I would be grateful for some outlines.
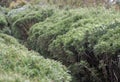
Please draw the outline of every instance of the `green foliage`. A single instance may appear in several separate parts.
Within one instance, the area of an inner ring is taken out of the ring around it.
[[[5,16],[1,11],[0,14],[0,28],[1,30],[7,26],[7,22]]]
[[[20,8],[11,10],[7,15],[8,24],[5,16],[5,15],[1,13],[0,24],[4,26],[3,28],[7,27],[9,25],[11,28],[13,36],[18,39],[26,41],[25,43],[29,50],[33,49],[33,50],[37,51],[46,58],[51,58],[61,62],[68,67],[71,72],[73,76],[73,82],[101,82],[105,79],[105,82],[116,82],[116,76],[119,80],[120,76],[120,71],[117,65],[118,61],[117,57],[120,52],[120,47],[119,43],[120,41],[119,36],[120,30],[119,28],[120,24],[119,20],[120,14],[111,9],[108,10],[100,8],[88,8],[70,9],[66,9],[62,10],[53,8],[49,8],[44,6],[35,6],[27,5]],[[33,82],[39,82],[37,81],[46,82],[53,82],[51,81],[59,82],[63,81],[68,82],[70,81],[70,77],[65,67],[55,61],[49,59],[45,59],[33,51],[29,51],[18,43],[15,39],[9,37],[1,33],[0,37],[0,41],[2,45],[0,45],[1,50],[0,54],[2,54],[0,57],[1,58],[0,62],[2,62],[0,73],[3,73],[3,79],[0,78],[3,82],[6,78],[4,77],[11,75],[11,80],[9,81],[14,81],[17,79],[19,82],[23,82],[27,79]],[[2,32],[8,30],[8,29],[2,29]],[[13,78],[16,75],[16,79]]]
[[[8,16],[10,20],[9,20],[12,24],[12,32],[13,36],[14,36],[19,39],[25,40],[27,38],[29,29],[31,26],[38,22],[43,21],[48,17],[52,15],[53,14],[53,10],[51,9],[41,9],[43,8],[40,9],[36,7],[30,6],[25,6],[18,9],[15,9],[9,12],[8,15]],[[21,11],[22,9],[22,13]]]
[[[79,34],[78,30],[76,30],[76,32],[66,33],[70,30],[70,31],[74,31],[71,29],[77,28],[81,31],[80,33],[82,33],[83,30],[83,33],[90,28],[90,29],[96,26],[98,26],[102,24],[108,23],[113,20],[115,18],[119,17],[118,16],[117,14],[115,15],[114,16],[114,12],[112,12],[100,9],[101,10],[91,9],[92,10],[87,9],[83,8],[85,9],[80,9],[65,11],[62,12],[64,13],[58,14],[59,13],[57,10],[57,13],[53,15],[53,16],[49,18],[45,21],[41,23],[41,22],[33,26],[30,30],[29,35],[30,35],[28,39],[29,43],[29,46],[33,47],[31,48],[38,51],[42,54],[44,55],[44,52],[48,52],[49,54],[48,47],[52,42],[52,41],[56,39],[57,36],[61,35],[61,37],[65,36],[62,34],[66,34],[65,37],[68,41],[69,40],[67,34],[71,37],[75,35],[73,34],[76,33],[75,37],[78,39],[79,36],[77,38],[77,33]],[[104,18],[106,17],[106,18],[104,21],[103,18]],[[113,16],[113,18],[112,20],[111,16]],[[101,13],[104,12],[106,13]],[[70,35],[68,34],[70,33]],[[53,48],[52,50],[54,50]],[[112,14],[109,14],[110,13]],[[56,42],[57,44],[57,41]],[[58,43],[59,45],[59,42]]]
[[[113,17],[113,18],[116,17],[116,18],[120,16],[115,15],[113,16],[108,14],[111,12],[107,13],[108,11],[105,12],[106,14],[99,13],[95,15],[96,14],[92,14],[95,12],[88,13],[90,14],[92,13],[91,17],[90,15],[91,18],[88,18],[88,17],[85,19],[80,20],[76,23],[80,25],[79,26],[75,25],[76,26],[79,28],[74,28],[66,33],[66,34],[59,36],[49,45],[49,49],[52,55],[56,56],[56,55],[53,54],[60,52],[63,52],[57,56],[62,56],[61,57],[57,57],[58,59],[63,60],[59,58],[64,58],[62,57],[64,56],[67,55],[68,55],[68,57],[69,59],[69,55],[72,56],[73,56],[73,58],[70,57],[71,59],[75,60],[74,57],[77,58],[74,56],[78,54],[83,54],[84,49],[85,50],[84,46],[86,45],[89,40],[89,33],[92,33],[92,29],[97,26],[102,24],[106,24],[110,22],[111,21],[112,21],[114,20],[110,18]],[[107,19],[105,19],[103,18],[105,18],[106,15],[107,17]],[[72,60],[68,59],[69,60],[69,62],[71,61],[72,63]],[[66,58],[64,57],[65,61],[66,61]],[[104,20],[101,20],[103,19],[104,19]],[[92,17],[93,16],[95,17]],[[96,19],[98,20],[95,20]]]
[[[4,33],[9,34],[11,33],[10,28],[8,26],[7,18],[6,17],[3,11],[4,10],[0,10],[0,32]]]
[[[66,72],[68,72],[66,68],[64,66],[57,62],[49,59],[45,59],[37,53],[33,51],[29,51],[23,46],[18,43],[16,39],[15,39],[10,36],[4,34],[0,34],[0,66],[0,81],[9,82],[21,82],[25,81],[36,82],[53,82],[51,81],[58,82],[70,82],[70,75]]]
[[[46,57],[49,57],[60,61],[67,66],[68,66],[72,73],[78,80],[79,81],[83,79],[83,78],[87,78],[87,81],[94,82],[101,82],[102,80],[103,79],[110,78],[111,75],[107,74],[109,75],[104,76],[104,72],[102,72],[106,70],[108,71],[110,70],[104,68],[107,63],[107,62],[111,62],[111,61],[104,59],[106,55],[104,56],[103,57],[104,53],[108,55],[108,59],[112,57],[109,55],[114,55],[116,60],[116,56],[119,52],[119,39],[117,38],[119,35],[119,31],[117,31],[120,25],[118,21],[117,23],[116,20],[120,17],[119,13],[118,13],[113,10],[109,10],[98,8],[100,9],[94,9],[80,8],[82,9],[77,9],[65,11],[63,11],[62,15],[59,15],[58,12],[54,14],[51,17],[44,21],[36,24],[30,28],[28,40],[28,47],[29,47],[37,51]],[[88,65],[87,68],[88,68],[86,72],[86,69],[81,69],[85,71],[84,73],[81,77],[78,75],[82,74],[81,71],[79,71],[81,66],[79,66],[79,64],[81,60],[86,61]],[[73,71],[72,71],[74,67],[78,70]],[[85,75],[89,73],[87,72],[90,72],[88,76],[84,76]],[[104,60],[105,62],[103,63],[99,63]],[[109,66],[111,64],[108,64],[108,68]],[[98,67],[102,66],[102,68]],[[84,82],[86,81],[81,81]]]
[[[47,18],[47,20],[43,22],[41,22],[37,24],[36,24],[31,28],[30,29],[28,41],[29,45],[33,48],[39,51],[43,54],[45,52],[47,52],[46,48],[47,49],[49,44],[57,35],[66,33],[67,30],[69,30],[69,22],[73,22],[75,20],[72,20],[76,17],[73,16],[72,18],[68,17],[71,16],[69,12],[63,11],[59,12],[58,9],[51,17]],[[32,40],[33,38],[34,40],[34,41]],[[38,48],[36,47],[39,46]]]
[[[76,13],[73,13],[73,11],[57,11],[53,16],[49,18],[45,21],[41,23],[41,22],[35,25],[30,29],[30,34],[29,32],[30,38],[29,36],[30,41],[29,39],[30,44],[32,47],[33,48],[40,52],[40,53],[44,54],[44,52],[47,52],[48,46],[58,35],[62,35],[66,33],[66,32],[75,27],[76,28],[73,24],[75,23],[75,25],[77,21],[83,19],[87,17],[83,16],[83,18],[82,15],[84,15],[86,12],[80,14],[76,14],[78,13],[76,10]],[[31,45],[35,43],[36,43],[35,45]],[[31,40],[34,39],[34,41]],[[37,47],[34,47],[35,46]]]
[[[112,26],[113,28],[107,30],[107,31],[101,38],[100,36],[97,44],[96,46],[95,44],[94,50],[96,55],[100,55],[105,54],[110,55],[108,56],[112,57],[116,55],[119,55],[120,46],[119,43],[120,37],[119,39],[120,32],[120,28],[119,30],[120,23],[119,22],[115,22],[117,23],[114,23],[114,28],[112,24]],[[110,28],[110,27],[111,26],[107,27]]]
[[[1,7],[0,5],[0,12],[4,14],[7,14],[8,13],[10,9],[5,7]]]
[[[3,72],[5,73],[1,72],[0,72],[1,76],[0,74],[0,82],[20,82],[29,81],[29,79],[24,77],[22,75],[15,73],[17,74],[13,73],[9,73],[8,75],[8,72]],[[4,70],[0,70],[1,71],[2,71]]]
[[[28,4],[29,5],[26,5],[22,7],[15,9],[10,10],[7,15],[9,19],[9,23],[13,23],[14,22],[18,19],[25,16],[31,12],[31,11],[35,11],[39,9],[35,7],[37,6],[32,6]]]

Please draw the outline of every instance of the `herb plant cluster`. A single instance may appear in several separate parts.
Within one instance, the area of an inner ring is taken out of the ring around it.
[[[72,82],[103,82],[103,80],[106,82],[118,82],[120,79],[120,69],[119,65],[120,61],[118,57],[120,56],[120,43],[119,45],[120,40],[119,35],[120,37],[120,14],[113,9],[109,9],[109,10],[101,8],[90,8],[62,9],[47,7],[27,5],[16,9],[12,9],[5,12],[5,13],[1,11],[0,16],[0,33],[1,31],[0,38],[0,53],[1,73],[3,73],[3,78],[4,79],[0,78],[1,81],[5,81],[7,76],[11,76],[12,80],[9,81],[14,81],[18,80],[19,82],[23,82],[27,79],[33,82],[71,82],[71,77],[68,73],[68,69],[71,72],[69,72],[72,76]],[[19,44],[12,36],[14,36],[21,44]],[[23,47],[22,44],[28,48]],[[63,65],[59,64],[60,61]],[[15,76],[17,78],[12,78]],[[10,34],[8,35],[5,34]],[[40,52],[38,53],[35,52]]]

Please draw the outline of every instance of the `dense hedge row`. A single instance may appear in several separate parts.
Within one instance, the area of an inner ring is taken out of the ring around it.
[[[0,34],[0,81],[3,82],[28,82],[26,81],[35,82],[70,82],[71,78],[69,74],[66,72],[68,72],[66,68],[66,67],[55,61],[48,59],[46,59],[41,56],[37,53],[33,51],[29,51],[23,46],[18,43],[17,40],[10,36],[4,34]]]
[[[55,41],[59,40],[59,37],[63,37],[65,36],[66,40],[70,40],[66,38],[66,37],[71,36],[72,39],[72,36],[78,38],[76,39],[80,39],[76,36],[77,34],[79,37],[80,32],[79,34],[80,30],[82,35],[83,34],[84,35],[86,30],[92,29],[93,28],[102,24],[104,24],[108,23],[119,16],[118,14],[114,14],[114,12],[110,11],[103,10],[99,10],[91,9],[92,10],[87,9],[83,8],[85,9],[72,10],[66,11],[61,12],[63,13],[57,14],[60,12],[57,12],[52,16],[45,21],[34,25],[30,30],[29,35],[28,42],[30,42],[31,47],[35,50],[39,51],[42,54],[44,54],[44,52],[48,52],[49,54],[48,46],[52,45]],[[104,12],[106,13],[103,13]],[[74,34],[75,33],[75,36]],[[53,41],[54,39],[54,42]],[[58,43],[59,45],[59,42]]]
[[[30,27],[36,23],[42,21],[46,20],[45,19],[53,14],[53,9],[43,9],[39,7],[29,5],[25,5],[27,6],[24,6],[20,8],[11,10],[12,11],[8,12],[8,13],[7,17],[8,15],[8,20],[11,25],[12,32],[13,36],[14,36],[19,39],[25,40],[28,36],[28,32]]]
[[[66,65],[71,72],[71,73],[74,77],[72,82],[103,82],[103,80],[106,82],[118,82],[120,79],[120,69],[118,66],[119,61],[118,58],[120,51],[119,39],[120,31],[120,22],[119,20],[120,14],[111,9],[108,10],[100,8],[89,8],[69,9],[61,10],[53,8],[44,8],[36,6],[27,5],[17,9],[13,9],[5,16],[2,12],[1,15],[1,20],[0,18],[2,28],[7,27],[9,26],[11,30],[13,36],[20,40],[26,41],[25,42],[25,44],[28,48],[30,50],[32,49],[39,52],[42,55],[47,58],[51,58],[55,60],[59,61]],[[6,79],[4,75],[9,76],[10,74],[12,79],[15,75],[16,77],[21,82],[27,78],[33,81],[37,81],[48,82],[52,80],[56,82],[61,82],[61,77],[65,82],[70,81],[69,76],[66,72],[66,68],[62,67],[59,63],[54,63],[54,61],[47,59],[46,60],[42,57],[35,56],[35,59],[33,59],[35,52],[29,51],[28,51],[20,45],[15,40],[11,42],[12,39],[9,38],[8,40],[6,37],[4,41],[4,36],[8,37],[8,36],[1,34],[1,38],[0,38],[2,45],[0,45],[2,50],[2,51],[7,50],[5,54],[7,54],[4,56],[8,58],[7,53],[11,53],[15,54],[15,58],[21,58],[20,61],[13,63],[12,62],[12,61],[16,61],[18,59],[13,59],[14,56],[9,56],[9,57],[14,60],[10,60],[10,62],[5,62],[0,60],[6,64],[11,63],[8,65],[2,65],[2,70],[1,68],[3,74],[3,79],[0,78],[1,80],[2,81]],[[8,68],[13,71],[13,73],[5,72]],[[30,69],[28,63],[29,64],[33,66],[35,65],[35,68]],[[43,77],[43,79],[38,80],[38,77]],[[38,69],[43,70],[43,72],[39,72]],[[2,54],[0,58],[3,58],[5,60],[3,55]],[[15,65],[19,64],[21,67]],[[55,70],[59,71],[57,74]],[[24,53],[21,56],[20,53]],[[25,58],[21,57],[25,55]],[[37,66],[35,63],[33,62],[37,62]],[[17,80],[13,78],[13,82],[15,80]],[[6,43],[7,39],[8,41],[10,41]],[[22,49],[18,51],[17,52],[18,49]],[[23,62],[19,63],[18,62],[22,61]],[[44,66],[49,65],[46,67]],[[8,73],[8,75],[5,74]],[[48,74],[48,76],[45,75]],[[25,71],[28,70],[30,71]],[[55,72],[52,71],[54,70]],[[65,77],[64,75],[65,72]],[[30,78],[32,77],[33,79]]]
[[[120,30],[119,29],[119,25],[120,26],[119,22],[115,21],[120,17],[119,13],[115,12],[114,10],[96,9],[88,9],[82,8],[84,9],[79,9],[64,11],[57,12],[54,14],[49,18],[43,22],[38,23],[31,27],[29,32],[28,43],[29,48],[33,49],[37,51],[46,57],[49,57],[60,61],[67,66],[71,70],[73,75],[77,77],[77,81],[86,82],[86,81],[93,82],[102,82],[102,80],[108,81],[111,82],[116,81],[115,77],[111,71],[118,69],[115,73],[118,79],[120,79],[119,74],[120,73],[116,74],[119,69],[117,65],[118,59],[117,61],[117,56],[119,53],[119,48],[118,41],[120,40],[114,39],[120,35],[114,31]],[[111,69],[110,67],[111,65],[115,66],[116,69]],[[113,36],[109,34],[112,30],[113,34],[114,32]],[[111,62],[114,58],[115,64]],[[110,45],[109,44],[113,42],[115,43]],[[105,70],[106,71],[106,75],[104,75]],[[106,59],[107,56],[110,59]],[[109,38],[110,36],[111,38],[110,40]],[[114,40],[112,42],[111,39]],[[105,56],[102,55],[106,54],[105,55]],[[109,56],[112,55],[114,56]],[[113,80],[110,79],[112,78]]]

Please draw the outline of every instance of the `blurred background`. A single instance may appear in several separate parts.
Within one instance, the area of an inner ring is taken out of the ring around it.
[[[95,7],[100,6],[104,7],[108,9],[111,7],[116,7],[114,8],[119,9],[119,4],[120,0],[0,0],[0,5],[6,7],[14,8],[19,6],[23,6],[23,5],[31,3],[30,4],[46,5],[50,4],[48,5],[54,5],[60,8],[62,8],[66,7],[66,6],[71,8],[82,7]]]

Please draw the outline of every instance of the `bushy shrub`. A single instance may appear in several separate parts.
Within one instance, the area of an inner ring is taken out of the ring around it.
[[[114,57],[116,54],[116,58],[118,54],[119,56],[119,49],[120,51],[119,47],[120,49],[119,44],[119,36],[120,28],[119,30],[120,24],[119,22],[116,22],[116,24],[115,22],[113,26],[113,24],[110,26],[109,24],[109,30],[108,28],[105,34],[102,35],[104,36],[99,37],[99,39],[97,45],[95,45],[94,50],[96,55],[100,55],[105,54],[109,56],[110,57]],[[110,27],[112,26],[112,28]]]
[[[49,20],[49,19],[41,23],[39,23],[35,25],[30,29],[28,41],[28,46],[33,49],[39,52],[46,57],[49,57],[60,61],[71,69],[70,70],[75,67],[76,69],[76,71],[72,71],[74,76],[75,76],[80,80],[82,80],[84,78],[88,78],[87,81],[92,82],[101,82],[103,78],[104,79],[108,81],[111,81],[105,78],[109,78],[112,74],[105,77],[103,71],[107,71],[105,70],[107,69],[103,70],[106,63],[103,63],[101,59],[100,60],[98,56],[96,56],[97,50],[99,50],[99,48],[102,49],[102,46],[100,45],[97,46],[97,43],[100,38],[101,37],[105,34],[107,33],[108,29],[113,29],[119,26],[119,23],[115,22],[120,16],[118,13],[114,12],[114,10],[96,9],[90,9],[92,10],[86,9],[77,9],[75,10],[70,10],[66,11],[66,12],[68,16],[67,17],[64,13],[61,17],[59,17],[54,18],[54,15],[51,17],[50,16],[51,20]],[[80,68],[79,64],[81,60],[86,61],[88,64],[87,68],[91,70],[88,71],[90,72],[88,76],[83,76],[89,72],[85,70],[87,69],[80,69]],[[80,77],[79,75],[83,74],[79,71],[77,70],[83,70],[86,72]],[[107,45],[102,44],[105,46],[105,49],[103,47],[103,50],[103,51],[107,48],[111,47],[110,46],[106,47]],[[58,18],[62,20],[56,21],[56,20]],[[101,52],[100,54],[102,55],[101,50],[98,52]],[[53,16],[54,20],[52,20],[52,18]],[[98,68],[102,66],[104,67],[100,68]]]
[[[18,19],[25,16],[27,14],[32,10],[33,10],[33,6],[29,5],[26,5],[20,8],[14,9],[13,9],[10,11],[9,11],[7,15],[9,19],[8,18],[9,23],[13,23],[14,22]]]
[[[101,25],[102,24],[107,23],[112,20],[114,20],[110,17],[113,16],[113,18],[117,18],[118,17],[117,13],[116,15],[113,14],[115,13],[111,11],[111,15],[109,14],[110,12],[105,10],[99,9],[101,10],[92,9],[90,10],[86,8],[87,9],[83,8],[85,9],[79,9],[66,11],[61,14],[61,16],[57,13],[55,13],[59,15],[57,16],[58,15],[54,15],[47,20],[41,23],[41,22],[35,25],[30,29],[29,36],[28,40],[30,44],[33,49],[38,51],[42,54],[44,54],[44,52],[48,52],[49,54],[48,48],[49,44],[51,44],[53,40],[55,40],[58,35],[62,35],[67,33],[67,32],[73,28],[73,29],[76,28],[83,28],[83,30],[87,28],[87,29],[90,28]],[[104,21],[103,18],[104,18],[106,17],[106,18]],[[104,12],[106,13],[101,13]],[[76,31],[77,33],[77,30]]]
[[[80,79],[84,78],[79,76],[78,75],[82,73],[79,71],[78,73],[78,70],[81,70],[78,64],[78,66],[77,67],[76,63],[79,63],[81,60],[87,61],[90,66],[87,68],[92,69],[90,68],[95,69],[92,71],[97,71],[96,75],[98,76],[92,77],[92,80],[89,76],[89,79],[91,79],[91,82],[93,82],[93,78],[95,78],[94,80],[98,82],[101,81],[100,79],[106,78],[106,77],[110,79],[110,76],[113,74],[103,76],[104,73],[103,72],[104,71],[106,70],[110,72],[110,71],[115,70],[119,71],[118,68],[118,66],[113,64],[111,65],[115,66],[112,68],[114,69],[108,70],[110,66],[109,66],[108,62],[111,62],[111,60],[115,60],[117,65],[117,56],[119,55],[119,37],[118,39],[119,33],[119,28],[120,24],[119,22],[115,22],[104,26],[103,24],[102,26],[95,28],[93,28],[94,30],[91,29],[91,32],[89,28],[86,32],[85,28],[81,29],[80,28],[72,30],[71,30],[65,34],[57,37],[49,46],[50,54],[51,52],[51,57],[60,61],[64,64],[68,66],[70,66],[70,69],[75,76],[77,75],[77,79],[78,78]],[[71,66],[72,68],[76,68],[76,71],[72,71]],[[108,66],[108,68],[103,69],[106,66]],[[101,66],[102,63],[103,64],[102,69]],[[101,63],[101,61],[104,61],[104,64],[103,62]],[[116,76],[119,78],[119,75]],[[84,76],[86,73],[85,71]],[[57,54],[57,55],[54,54],[58,53]],[[102,72],[101,71],[99,70],[102,70]],[[107,56],[107,60],[106,58]],[[99,78],[99,81],[98,80]]]
[[[73,16],[71,19],[71,16],[69,12],[64,11],[58,12],[60,11],[57,11],[53,14],[54,15],[48,18],[43,22],[38,23],[33,26],[31,27],[33,28],[30,28],[29,36],[28,40],[29,46],[30,46],[38,51],[39,51],[43,54],[44,52],[48,53],[47,52],[46,48],[47,49],[49,44],[56,36],[60,34],[63,34],[68,30],[70,29],[68,28],[67,27],[67,26],[71,26],[69,24],[69,22],[73,22],[75,20],[72,20],[76,17]],[[38,47],[41,43],[41,46],[37,48],[37,45]],[[66,29],[64,29],[65,27],[66,27]],[[33,38],[34,40],[34,41],[32,40]]]
[[[51,9],[42,9],[41,7],[41,9],[33,7],[28,6],[24,6],[24,7],[10,11],[8,14],[8,16],[11,22],[13,22],[12,25],[12,32],[15,37],[19,39],[25,40],[27,38],[29,29],[31,26],[38,22],[43,21],[48,17],[52,15],[53,14],[53,10]],[[21,11],[22,9],[22,13]]]
[[[90,38],[89,41],[89,45],[91,45],[91,50],[95,57],[98,62],[99,60],[99,65],[96,66],[100,69],[98,70],[102,70],[99,72],[103,75],[99,76],[107,81],[111,81],[110,82],[116,81],[115,76],[114,77],[113,73],[117,75],[116,76],[119,80],[120,78],[120,74],[119,70],[120,71],[118,63],[119,61],[119,57],[118,59],[119,53],[119,36],[118,38],[119,34],[120,30],[119,31],[120,23],[119,21],[115,21],[114,23],[111,23],[105,26],[94,30],[94,31],[91,36],[88,38]],[[95,31],[96,30],[96,33]]]
[[[60,35],[64,34],[72,28],[73,28],[72,25],[72,24],[76,22],[80,19],[82,19],[82,15],[80,14],[81,15],[74,13],[71,12],[73,11],[57,11],[53,16],[49,18],[45,21],[41,23],[41,22],[33,26],[30,30],[29,35],[30,35],[28,40],[32,48],[36,49],[38,51],[43,54],[48,51],[47,49],[49,44],[59,35]],[[31,40],[34,39],[34,41]],[[37,47],[38,45],[40,47]],[[35,43],[35,45],[33,44]],[[33,46],[37,46],[35,47]]]
[[[13,82],[21,82],[25,81],[36,82],[66,82],[70,82],[71,78],[66,68],[58,62],[49,59],[45,59],[37,53],[33,51],[29,51],[23,46],[18,43],[16,39],[15,39],[10,36],[4,34],[0,34],[0,81]]]

